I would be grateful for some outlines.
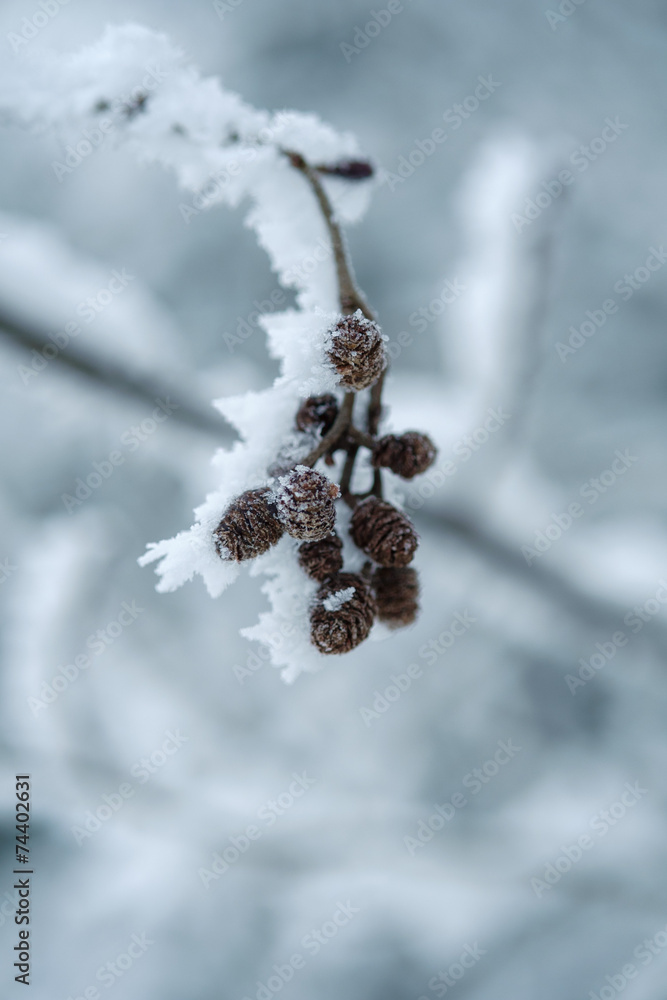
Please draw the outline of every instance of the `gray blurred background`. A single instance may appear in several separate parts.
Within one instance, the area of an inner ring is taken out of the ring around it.
[[[59,182],[52,165],[64,155],[59,136],[2,125],[0,211],[2,619],[0,951],[4,996],[22,995],[13,980],[13,777],[33,773],[33,998],[97,997],[214,1000],[273,997],[378,1000],[613,997],[662,1000],[667,969],[665,676],[667,543],[665,275],[661,240],[667,242],[666,150],[667,12],[664,3],[587,0],[576,3],[406,0],[379,32],[364,30],[386,3],[243,0],[237,3],[70,0],[17,53],[9,38],[41,8],[30,0],[5,0],[0,9],[0,44],[8,64],[42,48],[68,52],[95,41],[107,22],[138,21],[168,34],[196,65],[260,108],[312,110],[341,130],[353,130],[377,165],[392,173],[440,126],[448,138],[401,182],[384,177],[364,222],[349,234],[357,275],[394,345],[402,343],[385,396],[395,425],[431,431],[456,473],[405,491],[419,531],[423,611],[417,626],[287,684],[237,632],[265,607],[257,580],[247,577],[214,602],[198,580],[171,595],[156,595],[154,574],[135,563],[147,544],[190,526],[192,509],[216,483],[209,457],[233,437],[209,399],[266,385],[276,372],[259,329],[231,351],[224,340],[277,286],[239,211],[217,208],[184,221],[174,177],[108,142]],[[40,344],[124,268],[133,279],[66,350],[27,383],[20,373]],[[115,622],[125,602],[136,615],[49,704],[35,705],[61,669],[87,650],[88,637]],[[125,461],[84,501],[67,510],[63,497],[120,446]],[[444,115],[475,92],[480,77],[495,80],[495,91],[455,127]],[[137,437],[162,391],[181,401],[171,418]],[[459,613],[476,620],[452,645],[428,651]],[[512,416],[484,439],[487,410],[501,407]],[[563,169],[573,177],[560,195],[552,195]],[[394,697],[410,663],[418,675]],[[462,291],[442,307],[447,281]],[[471,458],[460,441],[477,433]],[[295,772],[309,787],[295,797]]]

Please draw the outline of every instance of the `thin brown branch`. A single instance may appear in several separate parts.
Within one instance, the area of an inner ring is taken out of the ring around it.
[[[375,496],[379,499],[383,499],[383,491],[381,471],[378,467],[374,472],[373,482],[371,490],[368,494]]]
[[[348,432],[350,437],[358,444],[372,450],[377,440],[372,436],[362,431],[355,426],[350,426]]]
[[[603,633],[617,630],[628,610],[627,605],[594,594],[574,577],[554,567],[536,561],[530,567],[517,547],[508,540],[490,531],[487,526],[467,512],[452,510],[434,510],[424,506],[415,517],[416,522],[458,539],[469,551],[474,552],[489,566],[493,566],[507,578],[516,578],[538,593],[555,607],[588,628],[594,627]],[[667,627],[657,618],[643,630],[642,637],[653,645],[658,655],[664,660],[667,649]]]
[[[371,438],[375,439],[377,435],[382,414],[382,394],[386,369],[385,369],[378,380],[372,387],[370,393],[370,399],[367,412],[367,423],[368,433]],[[382,476],[381,471],[378,467],[374,472],[373,484],[370,493],[382,500],[383,494]]]
[[[371,320],[375,318],[357,285],[354,276],[344,236],[335,216],[333,208],[316,170],[309,164],[301,154],[287,150],[283,150],[292,165],[302,173],[308,181],[315,195],[330,235],[337,273],[341,313],[348,315],[360,309],[365,317]]]
[[[348,316],[359,309],[368,320],[375,320],[374,315],[356,283],[344,235],[336,218],[333,207],[315,168],[310,165],[302,155],[294,151],[282,150],[294,168],[300,171],[309,183],[316,198],[330,236],[336,267],[341,313]],[[368,434],[355,427],[352,418],[354,394],[347,392],[335,423],[329,432],[303,461],[304,465],[313,466],[317,460],[336,446],[346,433],[350,439],[340,485],[343,498],[352,507],[359,500],[349,491],[356,458],[360,446],[373,447],[373,439],[377,433],[382,412],[381,401],[384,373],[371,389],[367,418]],[[372,489],[368,495],[382,496],[382,484],[381,473],[379,469],[374,472]]]
[[[386,369],[371,389],[369,406],[367,416],[367,426],[368,432],[373,438],[377,435],[382,414],[382,393]]]
[[[357,444],[352,443],[348,448],[347,456],[341,479],[340,487],[343,500],[353,509],[358,502],[359,498],[351,493],[350,489],[352,476],[355,462],[359,447]]]
[[[347,432],[351,425],[354,401],[354,392],[347,392],[344,397],[343,402],[332,428],[320,441],[314,449],[298,463],[311,467],[325,454],[335,446]]]
[[[191,393],[184,394],[183,386],[170,384],[163,380],[155,380],[148,376],[135,374],[112,359],[68,345],[52,357],[53,372],[69,371],[112,393],[125,395],[144,405],[155,406],[157,397],[169,399],[174,421],[214,436],[220,442],[233,439],[233,431],[227,422],[212,409],[201,407]],[[0,313],[0,334],[20,348],[43,355],[44,346],[54,347],[47,333],[31,327],[24,320]],[[25,359],[25,367],[31,373],[27,385],[27,391],[36,372],[31,366],[32,357]]]

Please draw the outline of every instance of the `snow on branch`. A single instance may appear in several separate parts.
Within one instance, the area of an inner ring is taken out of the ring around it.
[[[269,389],[215,402],[218,409],[237,429],[241,440],[214,456],[221,486],[195,511],[195,525],[171,539],[150,545],[139,563],[158,562],[159,591],[172,591],[199,573],[214,598],[236,579],[243,561],[268,578],[263,587],[272,607],[244,635],[269,645],[273,661],[289,682],[303,670],[319,670],[327,656],[349,652],[366,639],[375,622],[394,628],[412,623],[418,611],[418,583],[410,563],[419,540],[406,516],[387,498],[396,496],[392,477],[412,478],[428,469],[436,457],[431,440],[416,432],[378,438],[386,357],[385,338],[355,281],[341,227],[362,217],[375,184],[373,167],[362,155],[354,136],[339,133],[311,114],[285,110],[275,113],[254,109],[214,78],[203,78],[165,37],[137,25],[108,28],[99,42],[69,57],[42,56],[24,63],[20,82],[0,97],[3,113],[31,127],[55,127],[66,139],[71,156],[105,130],[113,131],[115,143],[128,145],[142,162],[159,163],[175,172],[179,185],[194,194],[191,204],[180,206],[184,217],[219,204],[249,204],[247,218],[282,285],[296,292],[295,308],[261,318],[271,354],[281,362],[281,373]],[[366,397],[364,427],[354,423],[361,399]]]

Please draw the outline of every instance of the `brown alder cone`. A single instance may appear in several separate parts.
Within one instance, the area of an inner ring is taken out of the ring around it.
[[[379,565],[387,567],[403,567],[411,562],[418,545],[418,536],[412,524],[407,517],[389,503],[373,496],[358,504],[354,511],[350,524],[350,535],[357,546]]]
[[[339,375],[339,384],[347,389],[361,390],[373,385],[381,375],[386,365],[384,342],[379,326],[374,322],[365,318],[359,309],[352,315],[341,318],[331,332],[331,343],[328,353],[329,358]]]
[[[278,516],[286,531],[293,537],[305,540],[318,540],[326,537],[333,531],[335,523],[335,506],[333,500],[340,495],[339,487],[324,475],[305,466],[300,465],[287,475],[279,478],[279,486],[274,490],[274,494]]]
[[[270,490],[266,487],[244,492],[233,501],[226,511],[214,533],[216,549],[221,558],[239,562],[256,557],[266,551],[280,539],[284,530],[277,517],[277,509]]]
[[[328,577],[340,571],[343,565],[342,548],[342,540],[335,532],[326,538],[316,541],[302,543],[298,551],[298,559],[301,567],[311,579],[322,582]]]
[[[393,568],[379,567],[372,574],[371,583],[377,606],[379,619],[393,629],[411,625],[416,619],[419,611],[419,583],[417,573],[412,567]]]
[[[322,654],[343,654],[349,652],[366,639],[372,627],[376,611],[376,605],[369,587],[364,578],[357,574],[347,573],[339,573],[329,578],[319,589],[310,616],[312,642]],[[337,608],[335,595],[351,588],[355,591]],[[333,607],[328,609],[325,605],[328,600],[332,601]]]
[[[437,454],[437,449],[429,437],[425,434],[412,431],[408,431],[399,436],[390,434],[379,439],[373,448],[372,463],[375,468],[385,467],[405,479],[411,479],[427,470],[433,463]]]
[[[323,437],[332,427],[338,414],[339,408],[337,398],[331,394],[326,395],[310,397],[303,402],[296,415],[296,426],[300,431],[320,430]]]

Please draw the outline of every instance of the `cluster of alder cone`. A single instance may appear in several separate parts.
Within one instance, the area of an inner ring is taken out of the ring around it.
[[[223,559],[241,562],[261,555],[286,533],[300,541],[297,561],[306,575],[320,584],[310,611],[311,642],[322,654],[341,654],[350,651],[366,639],[376,618],[393,628],[411,625],[418,612],[419,585],[416,572],[410,565],[418,544],[418,536],[408,517],[382,498],[381,468],[387,468],[407,480],[429,469],[437,454],[430,437],[417,431],[379,437],[359,431],[352,422],[353,394],[381,383],[386,365],[384,341],[379,325],[358,311],[341,317],[329,332],[326,343],[327,359],[336,371],[338,384],[346,393],[342,404],[331,394],[305,399],[295,416],[296,430],[311,436],[316,445],[311,454],[290,468],[276,468],[267,485],[244,492],[229,505],[214,533],[217,552]],[[349,537],[368,558],[360,574],[343,571],[342,540],[335,530],[336,514],[335,501],[340,498],[352,508]],[[359,448],[369,448],[375,473],[372,489],[366,494],[352,494],[349,489],[351,468]],[[312,467],[319,458],[332,466],[334,452],[341,450],[348,454],[340,486]]]

